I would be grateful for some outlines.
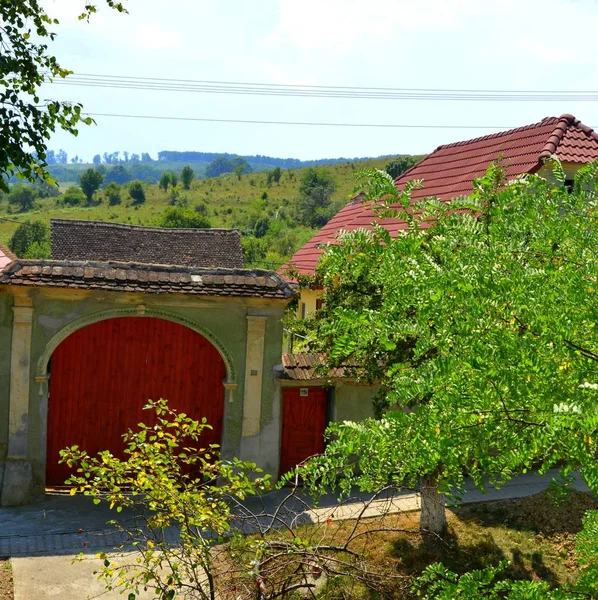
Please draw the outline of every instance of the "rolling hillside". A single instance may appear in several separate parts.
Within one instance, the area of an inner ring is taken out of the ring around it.
[[[243,175],[227,174],[214,178],[193,181],[190,190],[184,191],[180,183],[177,187],[178,204],[182,203],[206,216],[213,227],[238,228],[254,243],[248,261],[251,266],[276,268],[313,235],[314,230],[298,223],[296,216],[296,205],[300,196],[298,188],[304,169],[284,170],[279,182],[268,185],[268,173],[256,172]],[[69,207],[57,205],[57,197],[38,200],[38,209],[25,213],[12,213],[6,200],[0,202],[0,241],[7,243],[20,222],[30,219],[38,219],[48,223],[51,218],[98,220],[126,223],[134,225],[157,225],[162,213],[174,200],[171,187],[166,193],[155,184],[146,184],[146,203],[134,207],[123,186],[123,204],[110,206],[100,191],[97,195],[99,203],[92,206],[81,206]],[[361,162],[351,162],[320,167],[333,177],[336,187],[332,200],[337,210],[341,208],[351,195],[355,186],[355,172],[366,165],[384,168],[389,159],[384,158]],[[253,225],[258,218],[268,218],[268,235],[256,241]]]

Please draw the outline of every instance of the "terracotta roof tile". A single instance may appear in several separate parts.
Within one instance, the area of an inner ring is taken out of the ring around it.
[[[180,293],[192,295],[254,297],[287,300],[295,295],[294,289],[277,273],[256,269],[252,270],[238,269],[189,267],[136,263],[101,262],[93,261],[64,261],[46,260],[36,261],[16,259],[0,275],[0,284],[83,289],[97,289],[117,291],[132,291],[161,294],[168,293]]]
[[[538,123],[474,139],[443,145],[396,179],[397,186],[401,191],[409,180],[423,180],[423,189],[414,190],[412,196],[414,200],[429,196],[436,196],[444,200],[472,193],[472,180],[481,175],[492,162],[501,157],[508,178],[535,171],[541,167],[543,159],[554,154],[563,162],[586,164],[598,159],[598,134],[571,115],[566,114],[559,117],[547,117]],[[303,274],[313,273],[325,245],[335,242],[341,230],[371,229],[375,216],[369,206],[353,199],[292,257],[289,263]],[[387,219],[379,222],[394,236],[406,228],[405,222]],[[289,267],[285,264],[279,272],[283,272]]]
[[[329,370],[326,374],[317,368],[325,364],[323,355],[303,353],[283,353],[282,358],[283,371],[278,378],[297,381],[307,381],[331,379],[338,379],[351,378],[356,374],[351,371],[355,371],[356,365],[350,362],[346,366]]]

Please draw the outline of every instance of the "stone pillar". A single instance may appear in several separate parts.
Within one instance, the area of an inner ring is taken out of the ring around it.
[[[9,417],[8,447],[0,500],[2,506],[11,506],[23,504],[32,501],[32,472],[28,454],[29,400],[30,391],[31,351],[33,308],[31,298],[25,293],[15,294],[13,309],[13,323],[10,368]]]
[[[257,436],[260,432],[260,424],[262,393],[263,369],[265,341],[266,317],[248,315],[247,320],[247,344],[245,378],[244,395],[243,423],[242,432],[243,437]]]

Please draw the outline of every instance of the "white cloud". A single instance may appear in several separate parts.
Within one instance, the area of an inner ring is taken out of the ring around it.
[[[169,30],[157,22],[152,23],[143,23],[135,27],[135,33],[131,41],[132,45],[151,51],[159,51],[167,49],[181,48],[181,37],[174,30]]]

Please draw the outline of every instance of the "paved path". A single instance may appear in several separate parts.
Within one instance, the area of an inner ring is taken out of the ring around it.
[[[103,505],[96,506],[87,498],[79,496],[49,495],[43,503],[25,507],[0,509],[0,556],[11,556],[15,588],[15,600],[81,600],[96,597],[104,591],[102,585],[96,581],[92,571],[100,565],[93,555],[101,549],[109,551],[125,541],[105,523],[116,516]],[[528,474],[518,477],[499,489],[490,489],[484,495],[469,485],[462,503],[520,498],[543,491],[557,473],[556,469],[543,476]],[[391,509],[397,512],[419,510],[419,496],[412,492],[393,497]],[[315,522],[329,518],[336,501],[332,496],[321,499],[318,507],[307,512],[304,518]],[[356,502],[334,510],[334,519],[351,518],[364,504]],[[266,511],[273,509],[288,492],[280,489],[264,497],[261,502]],[[378,514],[388,507],[388,499],[373,502],[368,509],[370,515]],[[122,600],[123,595],[114,592],[101,595],[103,600]],[[88,554],[88,560],[72,564],[72,558],[80,552]],[[577,478],[574,488],[587,491],[587,486]],[[118,520],[125,521],[133,517],[123,511]],[[134,559],[132,552],[128,558]]]

